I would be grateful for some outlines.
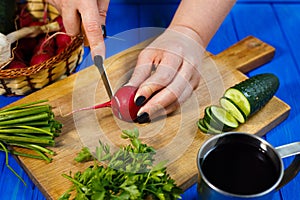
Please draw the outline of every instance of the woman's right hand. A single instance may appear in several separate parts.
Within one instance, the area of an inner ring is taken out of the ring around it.
[[[101,25],[105,25],[107,10],[108,10],[109,0],[90,0],[86,1],[78,0],[46,0],[51,4],[60,12],[63,19],[64,26],[67,33],[73,36],[78,35],[81,31],[81,26],[83,26],[85,34],[87,38],[89,45],[91,49],[92,57],[96,55],[100,55],[105,59],[105,48]]]

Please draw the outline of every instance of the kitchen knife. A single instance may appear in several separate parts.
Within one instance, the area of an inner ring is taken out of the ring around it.
[[[102,56],[98,55],[97,54],[94,58],[94,63],[95,65],[98,69],[100,73],[102,81],[103,81],[106,91],[110,99],[111,99],[111,98],[113,94],[110,83],[107,76],[104,64],[103,65],[103,60]]]

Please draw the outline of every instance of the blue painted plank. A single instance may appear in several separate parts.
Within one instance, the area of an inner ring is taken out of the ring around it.
[[[300,0],[237,0],[237,3],[249,3],[247,4],[251,3],[253,4],[266,3],[283,3],[287,4],[294,3],[300,3]]]
[[[274,4],[273,6],[278,20],[281,28],[283,32],[283,34],[291,52],[292,57],[294,61],[296,64],[298,70],[300,71],[300,59],[299,61],[300,55],[299,46],[296,44],[300,44],[300,38],[298,34],[296,33],[300,33],[300,25],[299,27],[300,21],[300,4],[288,4],[290,5],[282,4]]]
[[[225,19],[216,33],[213,37],[208,45],[207,50],[208,51],[215,55],[219,53],[220,53],[234,44],[238,41],[232,19],[232,15],[230,12],[227,17]]]
[[[288,47],[293,60],[295,64],[294,67],[297,71],[297,73],[291,73],[289,79],[295,80],[289,82],[290,87],[288,92],[292,101],[293,101],[292,106],[293,111],[289,121],[290,123],[288,129],[289,135],[286,137],[290,137],[289,141],[299,141],[300,137],[294,137],[300,134],[296,133],[298,126],[300,118],[299,114],[300,112],[299,100],[300,98],[299,90],[300,82],[299,78],[300,72],[300,63],[299,59],[300,53],[299,49],[300,41],[299,37],[297,37],[300,30],[300,14],[299,12],[300,6],[299,4],[275,4],[274,7],[275,13],[280,25],[283,35]],[[299,192],[300,182],[300,173],[296,178],[285,187],[281,191],[283,196],[285,200],[292,199],[294,198],[294,195],[298,195],[298,200],[300,196]],[[289,165],[293,158],[287,158],[285,164]]]
[[[178,6],[177,4],[167,4],[163,5],[157,4],[144,4],[140,5],[140,27],[164,27],[166,28],[170,23],[175,13]]]
[[[300,120],[299,111],[299,102],[295,100],[300,98],[300,94],[299,90],[300,84],[298,78],[300,75],[289,45],[285,36],[286,30],[282,28],[278,21],[278,17],[274,11],[274,8],[268,4],[253,5],[255,4],[239,4],[233,8],[234,19],[236,24],[238,37],[241,38],[249,34],[253,35],[274,46],[276,49],[275,57],[271,62],[261,67],[250,72],[250,76],[258,73],[271,72],[275,74],[279,77],[281,84],[279,89],[276,95],[290,105],[292,109],[288,119],[277,127],[272,130],[266,135],[266,139],[275,146],[286,144],[295,141],[300,141],[300,135],[294,131],[300,129],[297,126]],[[299,199],[300,176],[297,176],[293,181],[280,190],[281,199],[288,200],[295,200]],[[284,162],[286,166],[290,161],[290,159],[285,159]],[[291,46],[299,47],[299,43],[295,43]],[[277,192],[278,197],[279,199],[279,194]]]
[[[209,45],[208,50],[216,54],[233,44],[238,40],[250,34],[255,36],[275,46],[277,50],[273,61],[260,68],[248,74],[252,74],[268,71],[273,71],[279,76],[282,81],[282,86],[277,96],[286,101],[291,105],[293,105],[291,115],[285,123],[278,126],[274,130],[267,134],[266,138],[274,145],[278,145],[295,140],[295,130],[298,130],[295,124],[299,123],[299,118],[297,114],[299,110],[298,102],[299,96],[299,90],[294,89],[295,86],[299,88],[299,84],[295,77],[299,77],[299,71],[294,69],[297,62],[295,58],[299,57],[296,50],[299,45],[295,30],[296,26],[292,27],[292,23],[288,25],[285,22],[285,18],[281,16],[286,12],[292,15],[291,17],[295,17],[292,13],[290,9],[286,10],[280,10],[285,8],[274,6],[276,12],[278,16],[274,16],[274,9],[270,6],[259,5],[259,6],[240,5],[239,2],[247,2],[253,3],[254,1],[246,0],[239,0],[237,6],[235,6],[232,13],[228,16],[215,36]],[[152,23],[151,20],[146,20],[141,23],[137,4],[142,2],[138,0],[112,0],[108,15],[108,34],[111,35],[119,34],[129,29],[136,28],[143,24],[147,26]],[[43,195],[35,187],[30,180],[26,180],[27,184],[31,184],[28,188],[33,189],[27,191],[13,175],[7,176],[2,175],[11,173],[3,166],[1,173],[0,180],[0,190],[2,195],[4,191],[12,194],[6,199],[44,199]],[[284,199],[293,200],[297,199],[298,190],[296,191],[299,187],[298,183],[300,182],[298,176],[295,180],[281,190]],[[183,194],[183,199],[195,199],[196,189],[195,184]],[[0,107],[6,105],[6,98],[0,99]],[[0,162],[4,161],[3,157],[4,153],[0,153]],[[281,199],[277,192],[273,200]],[[24,171],[17,169],[24,177]],[[2,183],[8,181],[9,185],[3,185]],[[257,2],[268,2],[267,0],[255,1]],[[9,98],[9,101],[15,101],[15,98]],[[118,5],[118,2],[126,4],[126,5]],[[8,187],[12,185],[16,187]],[[237,29],[236,33],[233,31]],[[145,2],[149,3],[150,0]],[[255,17],[253,14],[255,11]],[[233,21],[235,26],[233,27]],[[1,196],[1,199],[5,198]],[[156,7],[156,5],[151,6]]]
[[[162,0],[164,1],[160,0],[110,0],[110,4],[114,3],[127,4],[163,4],[174,3],[178,3],[181,1],[179,0]]]
[[[110,4],[108,11],[106,20],[107,30],[107,34],[110,36],[114,35],[121,32],[134,28],[138,28],[139,24],[139,14],[138,5],[132,4],[134,5],[120,4]]]
[[[9,168],[4,165],[0,178],[1,187],[0,188],[1,199],[4,200],[20,200],[33,199],[32,196],[33,192],[32,188],[34,188],[34,186],[32,182],[24,171],[18,164],[14,158],[10,156],[9,159],[9,164],[22,178],[26,183],[27,184],[26,186],[11,172]]]

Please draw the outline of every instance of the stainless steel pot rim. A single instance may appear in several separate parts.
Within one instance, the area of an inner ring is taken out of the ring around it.
[[[260,197],[268,194],[274,191],[275,191],[276,188],[280,183],[283,177],[284,173],[284,167],[283,162],[281,158],[274,147],[272,145],[262,138],[256,135],[243,132],[228,132],[213,136],[203,143],[198,152],[197,158],[197,162],[198,172],[201,178],[210,188],[219,193],[223,195],[228,196],[242,198],[251,198]],[[260,141],[262,146],[263,145],[268,146],[274,153],[278,158],[280,167],[280,175],[277,180],[273,185],[273,186],[266,190],[262,192],[254,194],[248,195],[236,194],[225,191],[213,185],[205,176],[200,166],[200,162],[199,161],[202,156],[204,149],[205,146],[219,139],[228,135],[234,135],[245,135],[258,140]]]

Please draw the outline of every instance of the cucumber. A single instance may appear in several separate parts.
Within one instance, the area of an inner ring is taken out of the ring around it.
[[[198,127],[202,132],[207,133],[217,134],[235,129],[241,124],[246,122],[246,121],[250,116],[259,111],[262,107],[266,105],[270,99],[274,96],[277,91],[279,87],[279,79],[275,75],[268,73],[260,74],[247,79],[227,89],[224,94],[219,100],[220,106],[215,105],[211,105],[206,107],[204,113],[204,117],[198,121]]]
[[[211,107],[213,106],[209,106],[205,108],[205,114],[203,118],[204,120],[204,124],[206,124],[207,128],[209,128],[213,130],[223,131],[227,131],[232,129],[232,128],[227,126],[222,122],[212,115]]]
[[[223,108],[219,106],[212,105],[210,109],[211,109],[211,114],[212,118],[220,124],[223,124],[223,130],[233,129],[238,127],[239,125],[238,121],[226,110]]]
[[[211,126],[214,127],[219,130],[222,130],[224,125],[218,121],[217,121],[212,117],[211,112],[211,106],[207,106],[209,107],[206,107],[204,112],[205,112],[203,119]]]
[[[244,113],[247,117],[253,114],[261,109],[275,94],[279,87],[279,82],[278,78],[274,75],[270,73],[263,74],[259,74],[245,80],[226,90],[224,96],[232,100]]]
[[[207,128],[207,132],[205,133],[216,134],[221,134],[223,132],[222,129],[216,128],[209,123],[205,120],[203,120],[203,122],[206,128]]]
[[[245,123],[245,122],[247,118],[245,113],[241,110],[239,106],[238,106],[230,99],[226,97],[222,97],[220,100],[220,105],[226,110],[234,117],[236,118],[239,123]]]
[[[251,107],[250,103],[243,93],[237,89],[233,88],[231,88],[225,91],[224,97],[225,97],[231,100],[244,114],[247,118],[250,115],[251,111]]]
[[[208,133],[208,129],[204,123],[204,119],[199,119],[197,125],[201,132],[202,131],[204,133]]]
[[[4,34],[5,35],[15,30],[15,25],[16,9],[16,1],[14,0],[1,0],[0,3],[0,33]]]

